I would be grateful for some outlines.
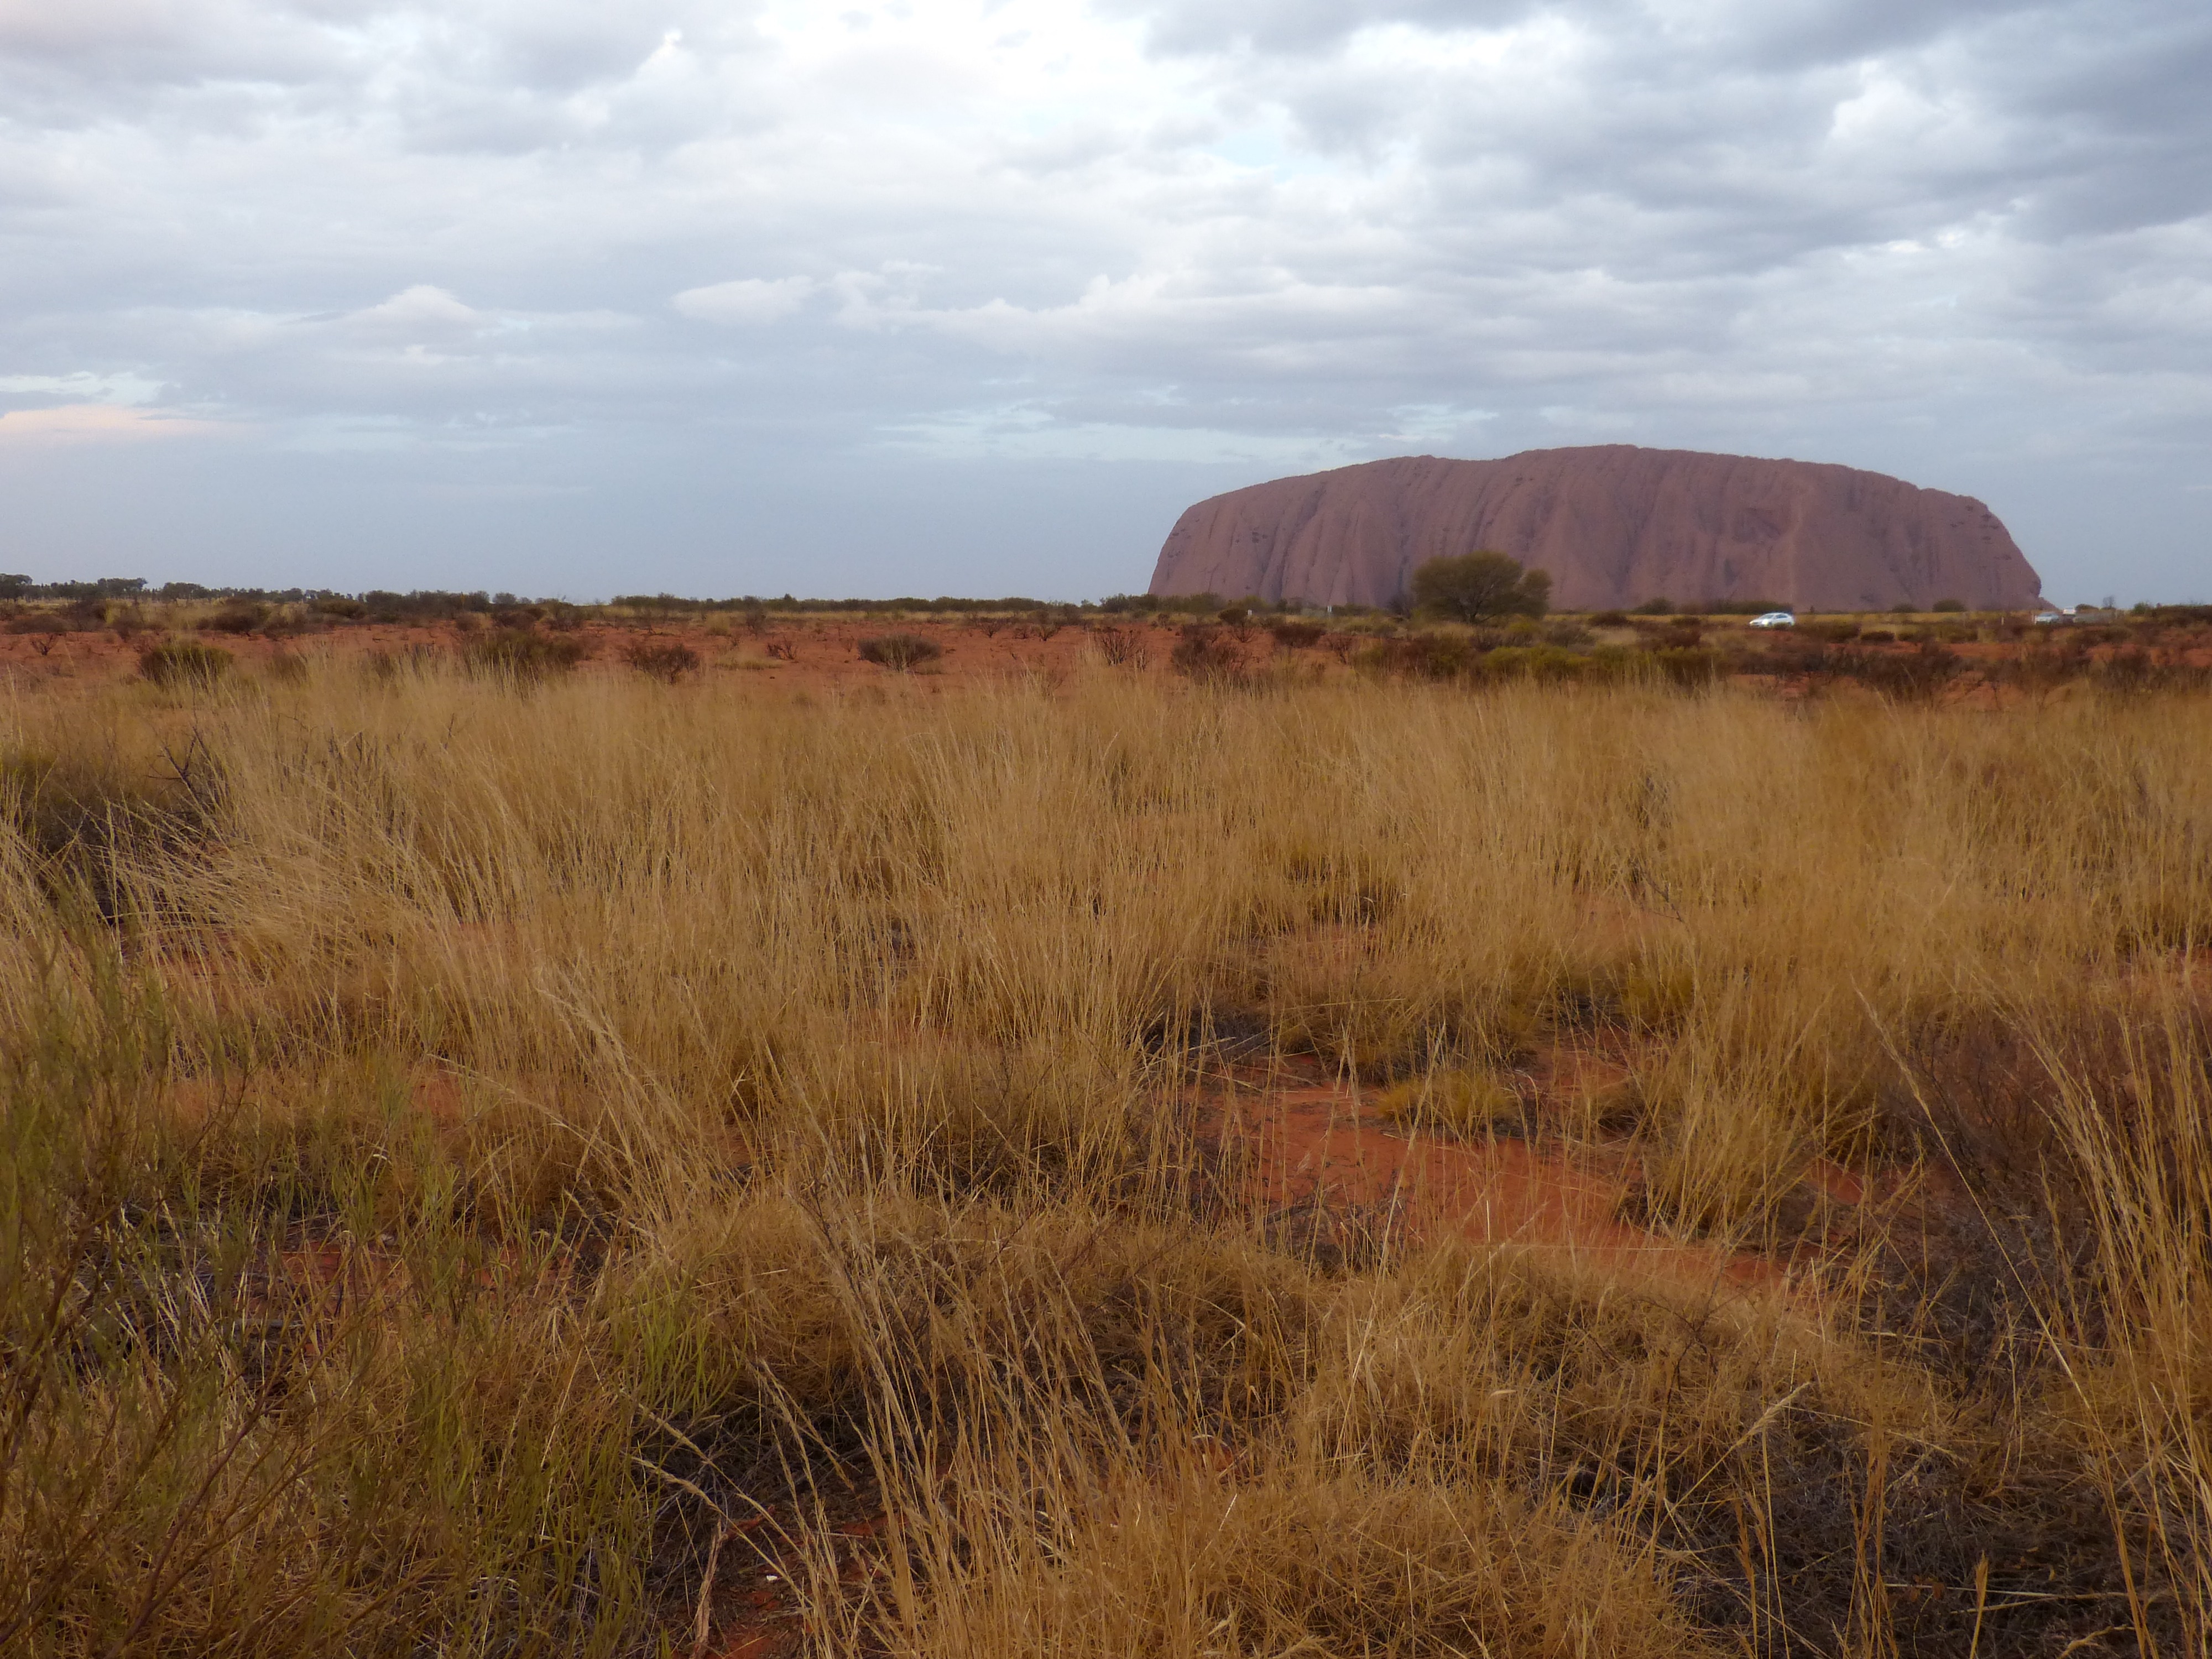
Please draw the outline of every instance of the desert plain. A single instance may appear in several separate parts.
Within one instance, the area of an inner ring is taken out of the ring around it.
[[[2212,718],[2204,616],[2161,612],[2061,631],[1996,615],[1846,618],[1759,639],[1736,617],[1560,618],[1509,631],[1414,629],[1389,618],[1038,611],[979,617],[592,611],[326,626],[190,610],[0,639],[0,1651],[29,1654],[950,1656],[2186,1656],[2212,1644]]]

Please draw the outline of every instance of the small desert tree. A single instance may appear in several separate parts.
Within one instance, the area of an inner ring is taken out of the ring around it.
[[[1420,611],[1444,620],[1476,623],[1510,615],[1541,617],[1548,607],[1551,578],[1542,570],[1528,570],[1508,555],[1489,550],[1429,559],[1413,573],[1409,592]]]

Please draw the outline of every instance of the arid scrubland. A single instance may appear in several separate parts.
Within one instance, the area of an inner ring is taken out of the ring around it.
[[[2212,923],[2212,701],[2093,690],[2000,711],[1656,686],[1182,685],[1098,669],[1066,682],[817,697],[604,676],[522,685],[443,669],[313,661],[285,677],[15,691],[0,708],[0,1651],[42,1655],[234,1653],[1549,1656],[2201,1654],[2212,1641],[2212,1107],[2204,952]],[[1235,1126],[1290,1086],[1332,1089],[1387,1133],[1615,1173],[1623,1221],[1681,1248],[1641,1273],[1557,1237],[1470,1237],[1438,1206],[1271,1188]]]

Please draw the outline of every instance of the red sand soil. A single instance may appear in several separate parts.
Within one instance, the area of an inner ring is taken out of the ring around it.
[[[1622,1218],[1638,1171],[1627,1154],[1584,1148],[1572,1154],[1518,1138],[1446,1139],[1403,1129],[1386,1120],[1348,1086],[1315,1082],[1227,1103],[1218,1109],[1220,1132],[1250,1149],[1256,1195],[1279,1214],[1304,1208],[1360,1215],[1374,1231],[1414,1243],[1456,1235],[1481,1243],[1520,1245],[1622,1274],[1710,1289],[1781,1285],[1787,1276],[1772,1261],[1712,1246],[1670,1241]]]
[[[1123,671],[1164,678],[1182,622],[1093,617],[1080,625],[1021,620],[799,616],[777,618],[758,635],[728,617],[708,623],[594,621],[568,632],[587,647],[582,673],[628,674],[625,654],[635,646],[685,645],[700,654],[702,668],[688,680],[731,687],[752,687],[785,696],[904,686],[920,692],[986,682],[1060,684],[1082,663],[1103,659],[1097,640],[1109,629],[1133,642],[1138,658]],[[0,635],[0,678],[40,684],[100,684],[135,675],[141,650],[165,637],[192,639],[228,652],[250,672],[284,655],[355,660],[374,653],[457,653],[485,629],[441,625],[345,624],[282,637],[185,630],[171,635],[147,629],[126,640],[111,630],[50,635]],[[1334,650],[1322,646],[1285,647],[1257,624],[1244,628],[1238,648],[1253,666],[1285,658],[1322,677],[1348,674]],[[942,646],[940,659],[902,674],[862,660],[858,653],[861,640],[896,631],[920,635]],[[1944,692],[1945,701],[1986,704],[1998,700],[1998,689],[1971,672]],[[2021,649],[2010,644],[1968,643],[1951,647],[1974,669],[1994,665]],[[1742,676],[1789,697],[1802,690],[1802,677],[1752,672]],[[2212,665],[2212,648],[2195,646],[2160,654],[2191,666]],[[1904,643],[1859,647],[1875,653],[1909,653],[1915,647]],[[2091,648],[2091,658],[2110,656],[2113,647]]]

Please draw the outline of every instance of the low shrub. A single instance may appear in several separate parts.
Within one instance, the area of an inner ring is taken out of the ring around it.
[[[1753,671],[1783,676],[1822,674],[1829,669],[1832,647],[1817,635],[1805,639],[1778,641],[1753,660]]]
[[[1598,645],[1583,655],[1583,677],[1593,683],[1621,684],[1632,682],[1648,672],[1649,659],[1646,653],[1623,645]]]
[[[2130,646],[2116,651],[2094,666],[2091,673],[2094,682],[2108,691],[2124,696],[2140,696],[2156,690],[2201,690],[2212,678],[2212,671],[2190,663],[2178,653],[2156,653],[2141,646]]]
[[[1370,641],[1351,655],[1352,665],[1370,673],[1393,673],[1427,681],[1532,679],[1546,683],[1559,683],[1585,678],[1604,659],[1601,674],[1610,675],[1612,662],[1603,653],[1581,653],[1555,643],[1540,643],[1534,629],[1509,634],[1495,630],[1417,634],[1401,638]]]
[[[1150,648],[1140,629],[1108,627],[1095,630],[1093,639],[1103,660],[1111,666],[1143,667],[1150,662]]]
[[[1516,646],[1502,647],[1477,659],[1474,665],[1485,678],[1494,679],[1523,679],[1553,684],[1583,678],[1590,659],[1555,645],[1540,646]]]
[[[527,682],[572,672],[589,653],[583,641],[571,637],[550,638],[530,629],[500,629],[470,641],[464,651],[464,662],[471,672]]]
[[[1629,617],[1626,612],[1617,610],[1609,610],[1593,614],[1589,618],[1590,626],[1602,628],[1622,628],[1629,625]]]
[[[1930,607],[1931,612],[1942,614],[1954,614],[1966,612],[1968,608],[1963,600],[1954,598],[1946,598],[1936,600]]]
[[[209,687],[219,681],[230,668],[234,657],[227,651],[193,641],[172,641],[155,645],[139,654],[139,668],[142,678],[156,685],[167,687],[185,686]]]
[[[242,635],[252,632],[264,625],[270,614],[270,608],[264,604],[246,603],[227,606],[205,621],[202,625],[209,630],[232,635]]]
[[[916,634],[900,632],[864,638],[859,642],[858,653],[861,659],[902,673],[921,665],[937,660],[944,655],[944,648],[938,641]]]
[[[1229,629],[1218,624],[1194,623],[1184,626],[1169,659],[1175,672],[1202,683],[1218,682],[1240,676],[1245,667],[1241,647]]]
[[[640,672],[666,684],[674,684],[686,674],[698,670],[702,660],[696,650],[680,642],[642,641],[632,645],[625,653],[625,661]]]
[[[1649,653],[1652,664],[1667,681],[1680,687],[1692,688],[1714,684],[1723,677],[1723,663],[1718,653],[1692,646],[1662,645]]]
[[[1425,680],[1443,681],[1460,678],[1467,673],[1479,655],[1476,645],[1464,635],[1448,633],[1424,633],[1387,642],[1392,670]]]
[[[1966,666],[1963,659],[1946,647],[1926,641],[1908,653],[1838,652],[1836,666],[1867,687],[1894,700],[1908,702],[1933,702]]]
[[[1278,644],[1286,648],[1301,648],[1313,646],[1322,639],[1325,630],[1322,625],[1315,623],[1288,619],[1275,622],[1269,630]]]

